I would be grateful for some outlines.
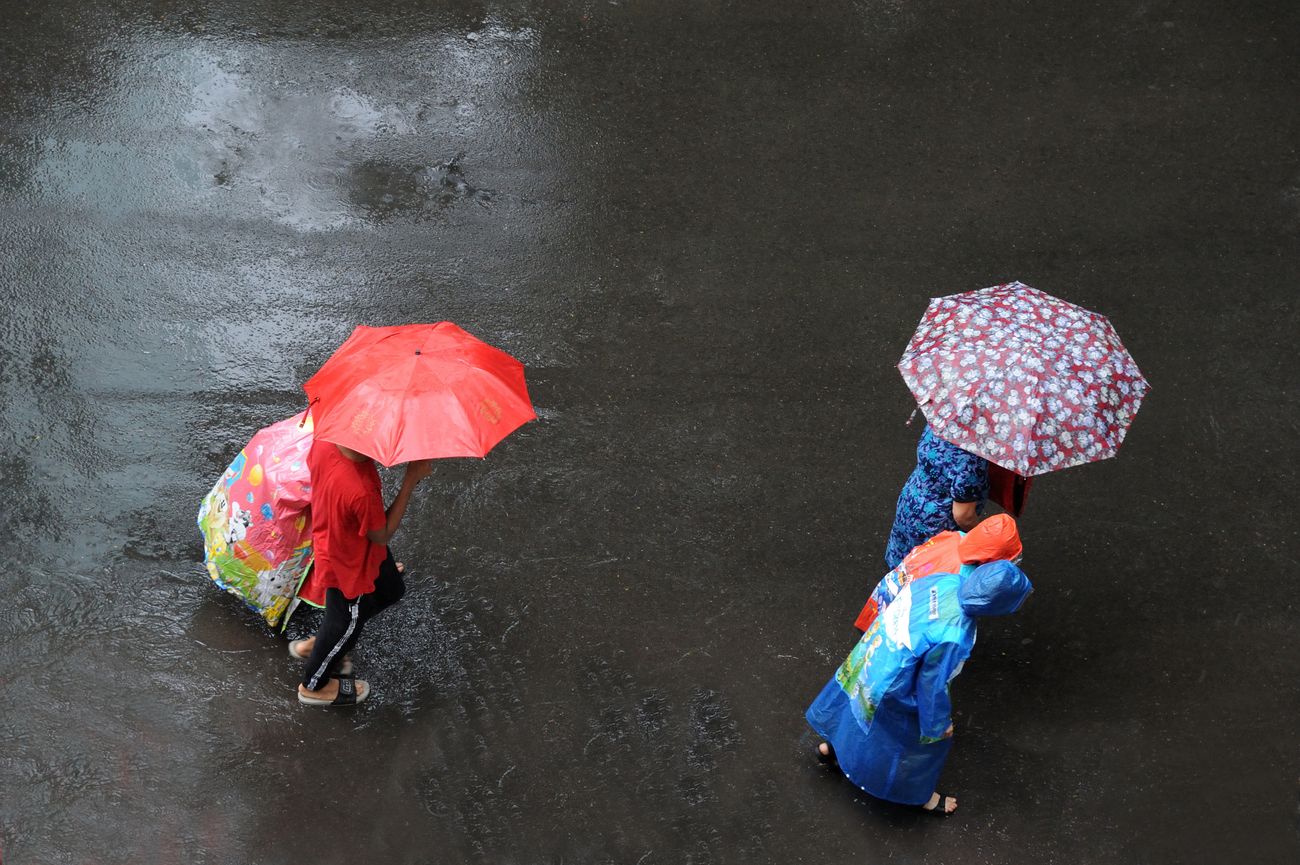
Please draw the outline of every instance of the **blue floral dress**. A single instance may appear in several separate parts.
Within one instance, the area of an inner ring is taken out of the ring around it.
[[[952,515],[953,502],[977,502],[977,511],[981,512],[988,493],[988,462],[940,438],[927,425],[921,436],[917,449],[917,465],[903,488],[898,500],[895,520],[891,531],[885,556],[887,567],[893,570],[913,548],[938,533],[959,529]]]

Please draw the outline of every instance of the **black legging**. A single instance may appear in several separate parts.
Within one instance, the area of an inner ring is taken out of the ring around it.
[[[338,669],[343,657],[351,651],[367,621],[402,598],[405,592],[405,584],[401,574],[397,569],[392,552],[388,550],[386,558],[380,565],[374,590],[349,601],[336,587],[327,589],[323,620],[317,631],[313,650],[305,665],[302,684],[310,690],[318,690],[325,679]]]

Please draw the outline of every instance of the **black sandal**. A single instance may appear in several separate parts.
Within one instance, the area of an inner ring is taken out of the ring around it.
[[[298,690],[298,696],[299,702],[305,705],[316,706],[347,706],[354,705],[367,699],[371,691],[368,683],[362,682],[367,688],[358,697],[357,680],[350,677],[339,677],[338,681],[339,685],[338,694],[332,701],[309,696]]]

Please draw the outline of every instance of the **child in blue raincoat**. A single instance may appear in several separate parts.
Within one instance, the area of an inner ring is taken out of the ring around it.
[[[1029,579],[1014,563],[996,560],[973,568],[963,567],[964,574],[941,574],[908,583],[878,616],[805,714],[809,723],[826,741],[819,747],[822,757],[835,761],[848,778],[872,796],[945,814],[956,809],[956,800],[936,793],[937,780],[951,746],[952,724],[949,682],[959,673],[975,642],[977,617],[1015,612],[1033,589]]]

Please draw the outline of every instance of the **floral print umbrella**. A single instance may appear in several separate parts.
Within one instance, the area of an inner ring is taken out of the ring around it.
[[[1107,318],[1016,281],[976,291],[932,299],[898,366],[931,427],[940,437],[1007,469],[1028,477],[1114,456],[1149,387]]]

